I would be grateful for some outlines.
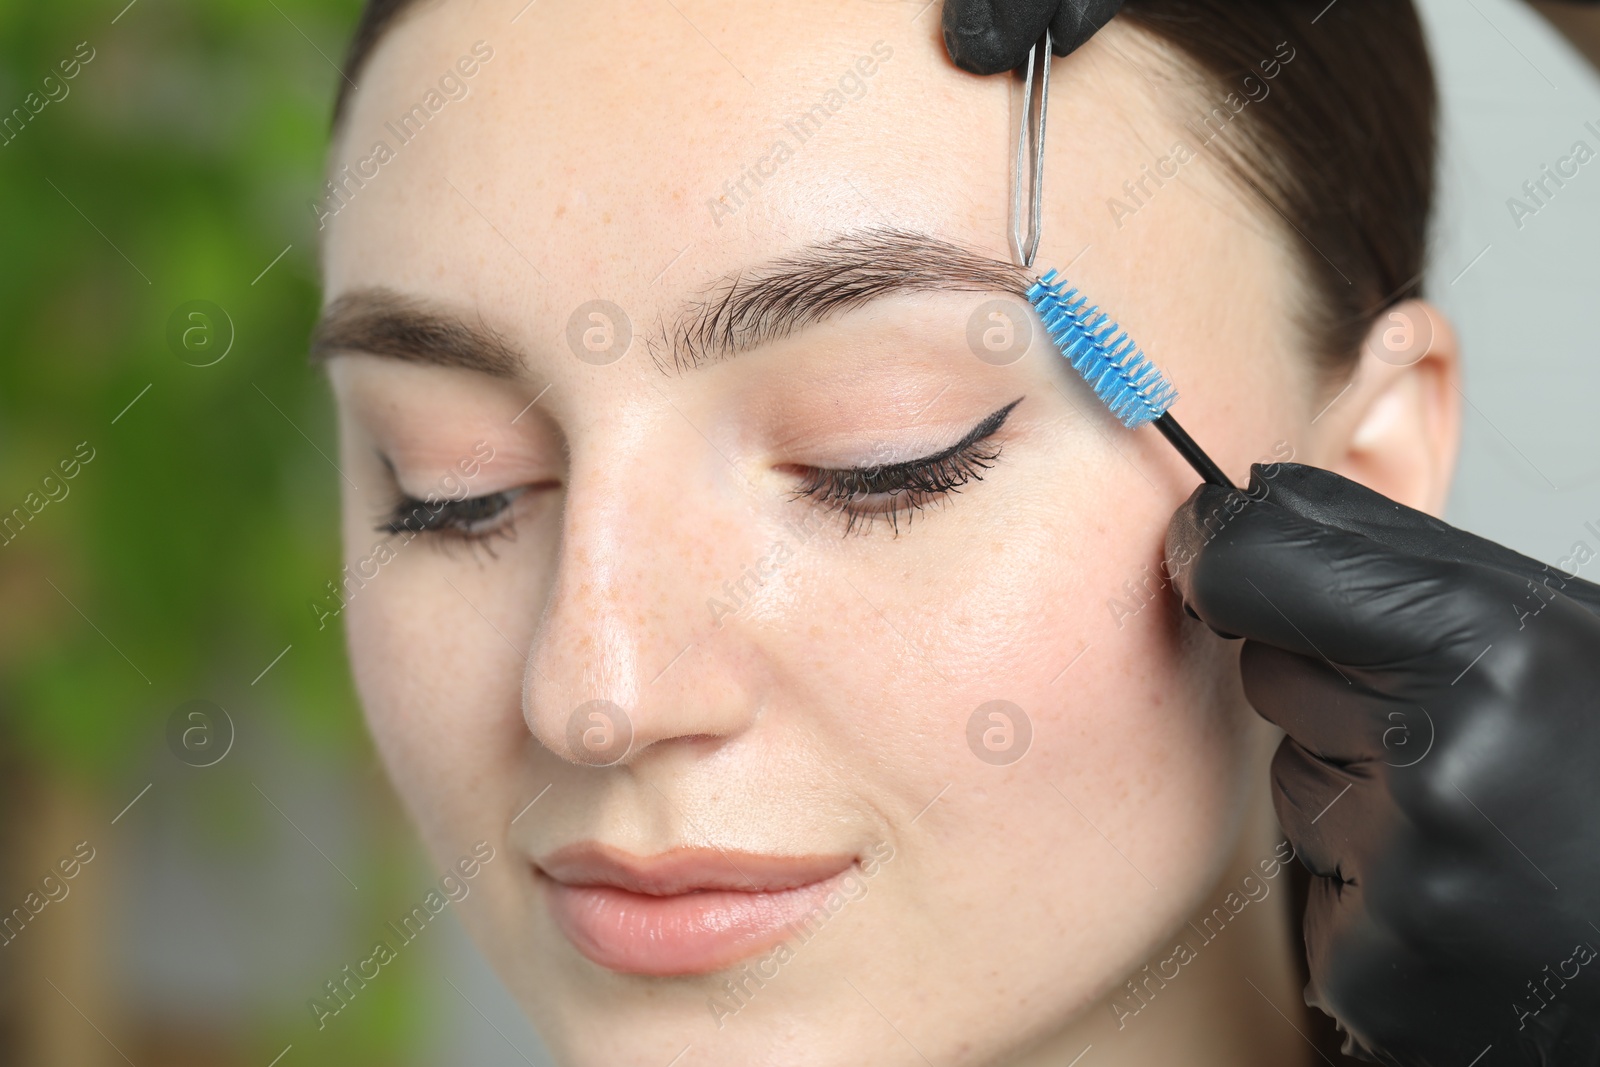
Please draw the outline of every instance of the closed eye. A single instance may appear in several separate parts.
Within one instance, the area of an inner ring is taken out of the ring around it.
[[[846,534],[876,521],[887,521],[896,536],[903,518],[908,521],[917,512],[956,493],[969,482],[982,480],[983,472],[992,467],[1001,455],[999,445],[986,443],[1003,425],[1022,397],[990,415],[954,445],[926,457],[897,463],[847,468],[798,468],[803,481],[792,497],[810,499],[824,508],[844,514]]]
[[[433,533],[450,535],[468,539],[482,539],[506,530],[510,524],[512,505],[527,487],[518,487],[498,492],[456,500],[445,498],[425,500],[403,495],[394,508],[376,527],[379,532],[394,534],[410,533],[415,534]]]

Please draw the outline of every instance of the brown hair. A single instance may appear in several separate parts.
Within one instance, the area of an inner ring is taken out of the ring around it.
[[[1211,84],[1200,114],[1207,115],[1232,92],[1236,101],[1261,93],[1260,103],[1247,104],[1211,141],[1235,178],[1283,220],[1285,237],[1298,245],[1305,283],[1298,322],[1327,381],[1346,377],[1375,318],[1391,304],[1421,295],[1434,186],[1437,91],[1422,26],[1411,0],[1158,0],[1125,0],[1122,15],[1192,63]],[[1293,60],[1281,63],[1284,45],[1292,50]]]
[[[1423,31],[1411,0],[1125,0],[1121,16],[1169,47],[1208,82],[1197,99],[1204,102],[1192,130],[1204,130],[1205,114],[1233,114],[1225,102],[1266,93],[1205,139],[1243,188],[1283,220],[1285,238],[1300,246],[1303,284],[1298,323],[1325,385],[1343,379],[1352,368],[1365,335],[1384,308],[1420,294],[1434,188],[1436,85]],[[346,56],[345,72],[355,78],[385,31],[418,0],[367,0]],[[336,127],[346,107],[351,84],[341,81],[332,119]]]
[[[378,42],[400,13],[416,5],[417,0],[366,0],[347,50],[342,68],[344,76],[339,82],[332,118],[332,125],[336,130],[347,106],[354,79],[359,77],[363,67]]]

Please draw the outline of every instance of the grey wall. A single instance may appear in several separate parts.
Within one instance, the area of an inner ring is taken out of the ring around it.
[[[1448,516],[1455,523],[1550,562],[1566,557],[1577,540],[1600,554],[1600,450],[1595,449],[1600,368],[1600,78],[1557,32],[1515,0],[1422,0],[1444,94],[1442,193],[1429,293],[1450,315],[1461,331],[1465,356],[1463,451]],[[1579,139],[1597,154],[1534,214],[1515,221],[1506,201],[1514,196],[1535,208],[1520,187],[1568,154]],[[1591,581],[1600,570],[1599,560],[1580,572]]]

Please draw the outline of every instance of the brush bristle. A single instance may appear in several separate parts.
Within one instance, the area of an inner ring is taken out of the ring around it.
[[[1040,316],[1058,349],[1118,420],[1130,428],[1136,428],[1163,416],[1177,398],[1176,390],[1119,326],[1095,306],[1087,306],[1087,299],[1057,279],[1057,271],[1051,270],[1037,280],[1025,295]]]

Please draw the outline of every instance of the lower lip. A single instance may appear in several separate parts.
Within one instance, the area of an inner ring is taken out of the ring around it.
[[[761,892],[710,890],[667,896],[652,896],[606,886],[570,886],[556,883],[538,871],[554,921],[577,950],[594,963],[620,973],[659,976],[702,974],[722,969],[778,943],[794,924],[832,893],[841,874],[806,886]]]

